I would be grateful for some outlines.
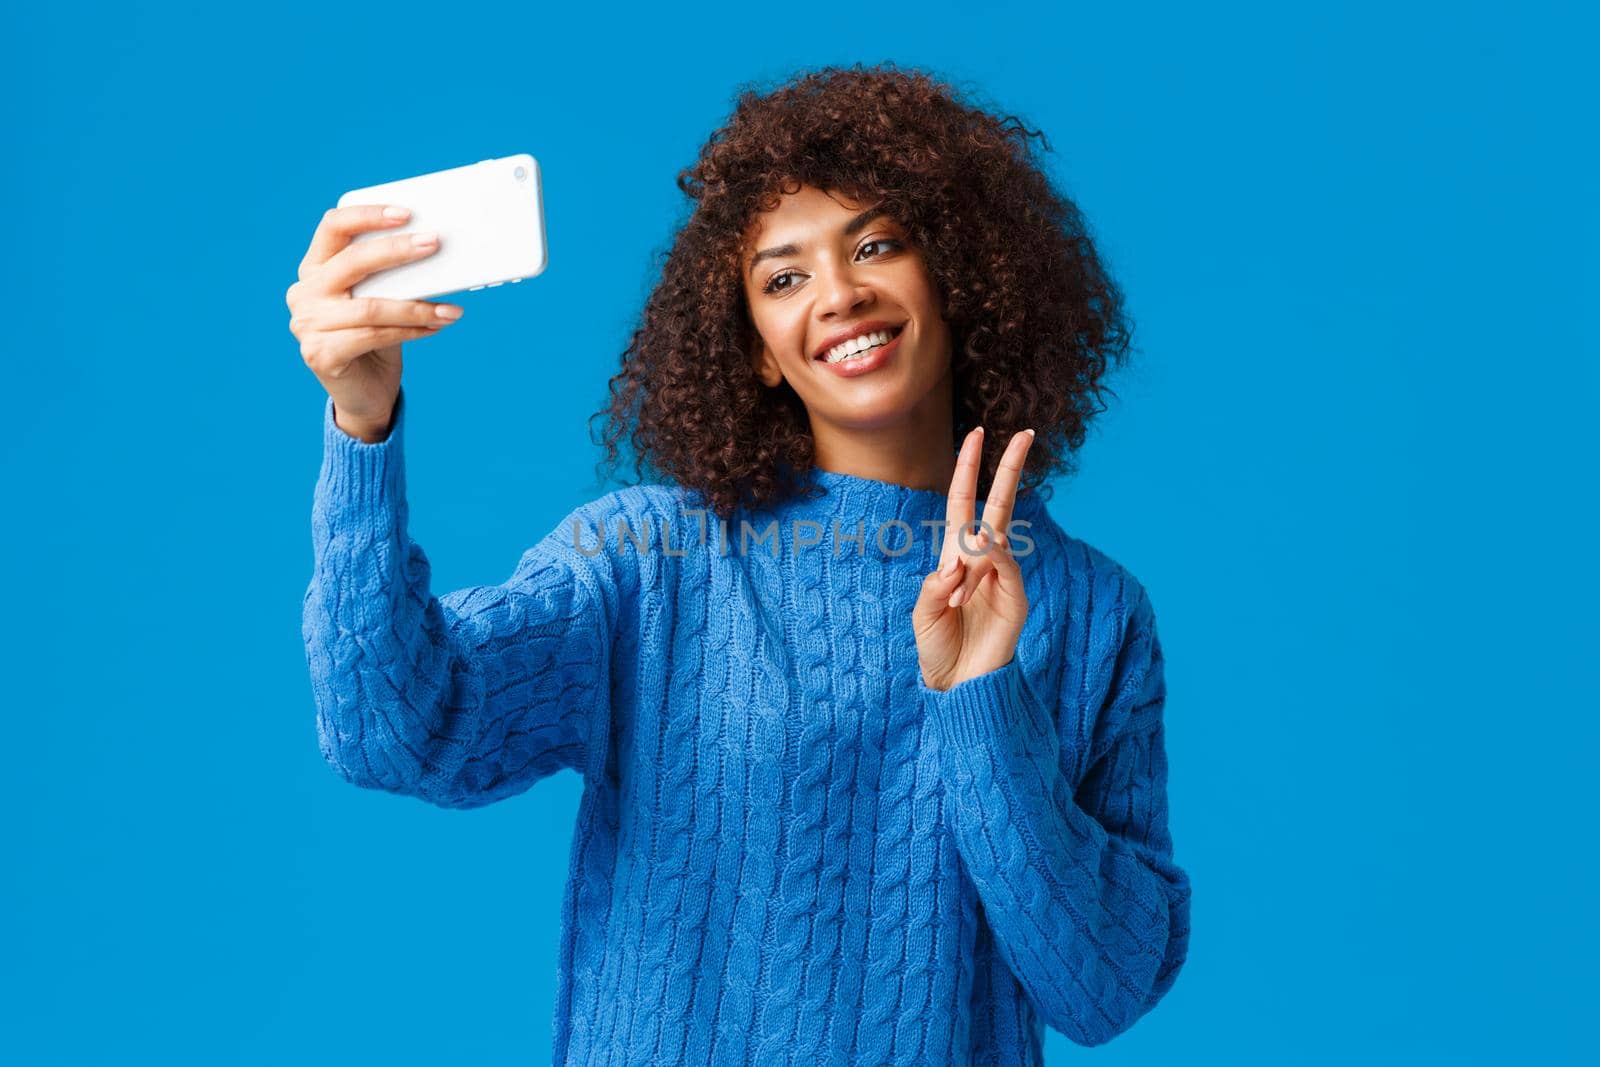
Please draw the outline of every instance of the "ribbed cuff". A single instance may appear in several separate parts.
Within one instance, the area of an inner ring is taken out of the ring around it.
[[[405,397],[403,387],[397,397],[390,434],[381,442],[368,443],[348,434],[336,424],[333,398],[327,398],[324,411],[322,472],[320,488],[326,503],[362,518],[380,518],[391,515],[404,505],[404,465],[403,438],[405,411]]]
[[[1025,737],[1030,730],[1026,718],[1030,711],[1029,702],[1038,703],[1028,686],[1018,660],[1014,657],[1005,666],[963,681],[947,690],[938,690],[922,685],[925,704],[938,719],[944,737],[963,748],[994,747],[995,739]]]

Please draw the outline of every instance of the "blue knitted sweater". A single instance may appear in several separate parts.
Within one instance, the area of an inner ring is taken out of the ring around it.
[[[463,810],[511,797],[565,767],[584,780],[562,910],[553,1061],[558,1064],[1040,1064],[1045,1023],[1083,1046],[1103,1043],[1130,1027],[1166,993],[1186,959],[1190,880],[1174,862],[1167,818],[1163,661],[1149,597],[1129,571],[1056,525],[1034,493],[1018,496],[1013,516],[1030,611],[1013,661],[941,692],[923,686],[909,616],[924,577],[937,563],[945,494],[821,470],[811,475],[827,494],[720,521],[699,496],[676,486],[629,486],[580,506],[525,553],[506,582],[434,595],[423,549],[408,536],[402,448],[406,401],[403,389],[389,438],[371,445],[342,432],[324,405],[324,451],[313,508],[314,576],[304,598],[303,630],[323,756],[346,781]]]

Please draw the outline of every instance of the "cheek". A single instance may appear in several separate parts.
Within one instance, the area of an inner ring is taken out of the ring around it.
[[[768,316],[764,326],[765,331],[764,335],[773,349],[782,359],[803,362],[804,358],[804,347],[807,339],[804,312],[797,314],[776,314]]]
[[[753,312],[750,317],[750,328],[758,341],[763,339],[770,345],[776,345],[781,336],[783,327],[780,319],[772,314],[770,309],[762,308]]]

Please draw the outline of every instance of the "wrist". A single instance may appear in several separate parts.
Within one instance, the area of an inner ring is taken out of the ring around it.
[[[925,675],[923,679],[924,686],[934,691],[947,692],[965,682],[995,674],[1015,662],[1014,652],[999,663],[994,660],[999,657],[963,665],[947,674],[930,681]]]
[[[365,443],[372,444],[380,443],[387,439],[392,429],[393,413],[381,421],[363,420],[350,417],[340,412],[336,403],[334,409],[334,423],[342,432]]]

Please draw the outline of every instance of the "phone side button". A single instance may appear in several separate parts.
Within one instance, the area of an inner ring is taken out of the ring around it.
[[[498,287],[504,284],[503,282],[498,282],[494,283],[489,283],[488,287],[492,288],[493,287]]]
[[[483,285],[471,286],[468,291],[478,291],[487,287]]]
[[[515,278],[511,280],[513,284],[519,283],[525,279],[518,277],[520,278]]]

